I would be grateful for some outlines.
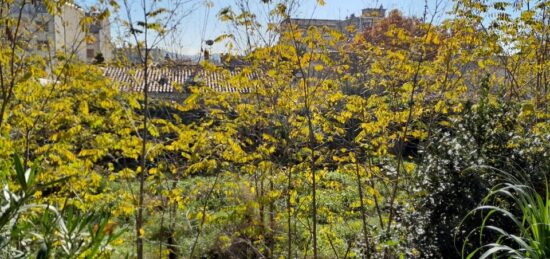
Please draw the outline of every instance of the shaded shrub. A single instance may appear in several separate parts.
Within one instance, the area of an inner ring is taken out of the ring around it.
[[[460,252],[468,231],[480,225],[482,217],[471,217],[462,222],[461,229],[457,228],[468,212],[475,208],[488,193],[495,181],[495,176],[481,171],[473,173],[466,170],[473,167],[488,166],[514,172],[523,171],[531,172],[527,176],[535,181],[544,177],[542,173],[550,167],[549,150],[549,135],[540,133],[535,134],[521,116],[521,106],[516,104],[501,104],[485,96],[476,105],[467,105],[463,113],[455,117],[451,116],[435,130],[429,142],[423,143],[416,187],[418,198],[417,211],[409,215],[410,240],[415,248],[426,258],[461,258]],[[497,217],[493,219],[513,228],[513,225],[505,224],[507,219]],[[468,254],[475,248],[467,245],[463,247]]]

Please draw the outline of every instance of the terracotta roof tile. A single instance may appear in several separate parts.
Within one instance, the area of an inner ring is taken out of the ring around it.
[[[224,92],[247,92],[247,89],[239,89],[228,84],[226,80],[226,76],[220,72],[216,72],[208,71],[198,66],[186,66],[182,67],[158,68],[150,68],[148,71],[149,91],[152,93],[177,93],[177,87],[184,87],[192,85],[200,85],[209,87],[215,91]],[[143,70],[125,67],[108,67],[103,69],[105,76],[122,83],[122,91],[135,92],[143,91]],[[237,71],[232,71],[231,74],[236,75]]]

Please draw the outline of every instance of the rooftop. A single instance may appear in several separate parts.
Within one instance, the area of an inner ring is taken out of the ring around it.
[[[199,66],[176,66],[175,67],[149,68],[148,73],[149,91],[152,93],[177,93],[182,91],[177,87],[186,87],[195,85],[208,87],[214,91],[223,92],[239,92],[243,93],[248,91],[245,89],[239,89],[228,84],[226,76],[220,72],[209,71]],[[103,69],[105,76],[113,80],[121,83],[121,90],[129,92],[138,92],[143,91],[144,86],[143,79],[144,75],[143,70],[125,67],[108,67]],[[231,71],[232,75],[236,75],[238,71]]]

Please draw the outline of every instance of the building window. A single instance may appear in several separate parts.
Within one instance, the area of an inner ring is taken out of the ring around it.
[[[91,25],[90,26],[90,32],[94,34],[98,34],[101,30],[102,29],[101,25],[97,24],[93,24]]]
[[[365,26],[368,27],[372,27],[373,25],[373,20],[371,19],[367,19],[365,22]]]
[[[42,3],[37,3],[36,6],[36,12],[41,13],[47,13],[48,11],[46,5]]]
[[[48,32],[49,30],[48,22],[42,21],[38,21],[36,22],[37,26],[37,27],[39,31],[43,31]]]
[[[88,59],[91,59],[95,57],[95,51],[92,49],[87,49],[86,55]]]
[[[37,45],[38,49],[45,49],[47,48],[49,44],[48,40],[37,40]]]

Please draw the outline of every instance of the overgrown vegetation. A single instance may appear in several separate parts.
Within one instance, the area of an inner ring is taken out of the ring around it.
[[[199,75],[191,85],[174,85],[185,98],[163,99],[152,96],[148,74],[155,69],[150,52],[186,26],[180,14],[189,14],[187,1],[142,1],[137,8],[129,1],[99,1],[92,11],[98,12],[97,19],[108,17],[121,22],[122,41],[139,54],[139,63],[112,62],[97,54],[94,65],[80,62],[71,51],[57,51],[46,57],[31,50],[21,13],[9,11],[35,1],[0,1],[0,65],[0,177],[4,194],[0,199],[0,256],[10,258],[463,258],[502,256],[522,258],[548,258],[548,173],[550,169],[550,95],[548,91],[550,2],[546,1],[451,1],[453,8],[442,22],[435,18],[443,13],[441,0],[426,10],[424,17],[404,17],[397,9],[364,31],[355,28],[301,27],[291,19],[298,2],[290,0],[258,1],[240,0],[217,15],[234,30],[212,42],[229,46],[228,67],[202,61],[200,71],[225,75],[216,83],[234,88],[233,92],[209,89]],[[103,67],[132,66],[130,86],[103,76]],[[43,1],[50,15],[60,15],[65,1]],[[84,32],[94,21],[87,18],[79,23]],[[254,13],[254,4],[269,12]],[[489,168],[509,173],[493,174]]]

